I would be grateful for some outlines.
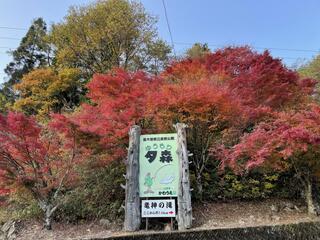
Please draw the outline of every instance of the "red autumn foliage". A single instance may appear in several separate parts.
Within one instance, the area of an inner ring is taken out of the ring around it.
[[[223,148],[219,153],[220,158],[222,162],[222,167],[228,166],[237,172],[241,172],[249,170],[253,168],[262,167],[266,167],[281,170],[293,169],[298,179],[304,188],[304,194],[308,208],[308,213],[313,214],[317,213],[319,209],[315,200],[315,191],[316,185],[319,181],[320,173],[320,105],[309,105],[306,110],[283,112],[274,114],[274,119],[267,122],[262,122],[255,128],[253,132],[242,137],[241,142],[230,149]]]
[[[48,128],[37,123],[33,117],[28,117],[20,113],[9,112],[7,116],[0,115],[0,181],[3,190],[20,185],[30,190],[37,201],[40,207],[46,213],[46,227],[51,228],[51,217],[53,213],[59,205],[59,195],[64,188],[75,181],[77,175],[75,169],[78,164],[84,160],[87,152],[82,147],[78,146],[76,139],[76,130],[73,125],[67,123],[67,118],[62,116],[58,116],[50,123]]]
[[[198,82],[189,81],[174,83],[166,83],[159,87],[158,92],[149,96],[148,115],[149,119],[154,120],[156,127],[159,132],[171,132],[173,124],[180,122],[184,123],[188,125],[188,148],[194,155],[189,159],[192,160],[192,167],[195,173],[197,182],[197,195],[201,200],[203,192],[202,176],[210,160],[209,149],[214,143],[235,133],[235,129],[244,122],[244,117],[242,113],[242,107],[238,100],[229,93],[225,87],[220,85],[215,82],[207,80],[197,81]]]
[[[142,72],[129,73],[121,69],[115,69],[107,74],[96,74],[87,86],[89,91],[88,96],[92,104],[83,104],[81,111],[73,117],[73,122],[79,125],[81,130],[88,133],[95,134],[101,137],[101,142],[105,147],[113,159],[122,158],[125,156],[127,141],[128,131],[131,125],[140,123],[143,118],[146,104],[147,94],[152,91],[157,91],[159,84],[159,80],[155,78],[149,77],[146,73]]]
[[[235,145],[232,149],[224,151],[223,163],[237,170],[249,169],[264,165],[268,165],[275,168],[280,169],[287,165],[284,162],[290,161],[290,165],[303,164],[313,171],[313,174],[319,174],[320,168],[320,163],[319,159],[320,153],[320,106],[316,105],[312,105],[307,109],[299,112],[277,113],[273,121],[263,122],[258,125],[253,132],[244,136],[241,140],[239,144]],[[311,157],[309,159],[306,154]],[[303,159],[302,163],[299,160]]]
[[[155,120],[159,129],[170,129],[174,123],[181,122],[188,124],[191,128],[205,125],[209,131],[215,131],[223,129],[229,126],[233,126],[237,124],[241,121],[242,110],[239,101],[228,92],[226,88],[208,80],[204,80],[197,82],[183,82],[174,84],[170,83],[163,84],[156,93],[151,95],[148,100],[149,116]]]
[[[226,86],[230,92],[240,99],[243,104],[253,108],[262,107],[269,107],[272,109],[280,110],[289,105],[300,103],[305,94],[311,94],[316,83],[313,79],[300,79],[296,72],[285,67],[282,63],[280,59],[276,59],[271,57],[268,51],[262,53],[258,53],[252,50],[248,47],[229,47],[218,50],[211,54],[207,54],[203,58],[189,59],[175,63],[170,67],[166,71],[163,75],[168,79],[172,81],[197,81],[205,79],[210,79]]]
[[[214,110],[219,118],[219,122],[223,118],[228,118],[228,122],[233,117],[238,120],[239,118],[230,115],[229,109],[233,114],[241,108],[241,113],[243,125],[249,125],[271,115],[273,110],[280,110],[302,99],[311,92],[314,83],[310,80],[301,80],[295,72],[286,68],[279,59],[273,59],[268,52],[258,53],[247,47],[228,47],[196,59],[189,59],[174,63],[162,74],[160,79],[141,72],[129,73],[121,69],[115,69],[107,74],[96,74],[88,85],[90,104],[83,104],[79,112],[72,117],[71,121],[80,127],[83,132],[99,136],[102,144],[107,151],[112,160],[125,157],[126,152],[128,128],[134,124],[139,124],[146,128],[145,124],[150,123],[150,119],[156,120],[167,119],[168,125],[177,120],[173,113],[170,120],[165,115],[165,111],[178,114],[182,108],[188,108],[189,115],[192,111],[192,116],[200,118]],[[146,111],[146,106],[152,110],[153,115]],[[183,115],[179,114],[179,121],[184,121]]]

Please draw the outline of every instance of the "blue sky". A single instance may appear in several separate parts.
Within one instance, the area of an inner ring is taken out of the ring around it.
[[[208,43],[211,49],[226,45],[242,45],[246,44],[256,47],[259,52],[268,47],[274,56],[283,58],[284,62],[289,66],[309,60],[320,50],[320,16],[319,12],[320,6],[319,0],[216,0],[165,0],[170,24],[177,54],[182,53],[194,42]],[[70,5],[86,4],[93,1],[81,0],[0,0],[0,27],[14,27],[27,29],[34,18],[43,17],[48,24],[60,21],[65,16]],[[5,52],[11,48],[16,48],[19,44],[19,40],[2,38],[15,38],[19,39],[25,34],[27,30],[13,30],[0,28],[0,83],[5,76],[3,70],[10,59]],[[153,15],[158,17],[158,27],[160,36],[170,43],[170,38],[166,24],[162,0],[141,0],[148,12]]]

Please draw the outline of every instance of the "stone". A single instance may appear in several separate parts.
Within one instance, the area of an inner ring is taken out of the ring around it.
[[[110,220],[106,219],[101,219],[99,222],[100,225],[106,228],[110,228],[111,224]]]
[[[171,231],[171,225],[169,224],[165,224],[164,229],[164,231]]]
[[[213,226],[218,226],[220,224],[217,222],[211,222],[210,225]]]
[[[237,222],[241,225],[245,224],[245,221],[244,221],[240,219],[240,220]]]
[[[14,221],[10,220],[8,221],[2,226],[1,230],[3,233],[7,233],[10,229],[13,224],[14,226]]]
[[[291,208],[287,207],[286,206],[283,210],[287,212],[292,212],[294,210]]]
[[[300,208],[299,207],[295,205],[294,208],[296,211],[301,212]]]
[[[276,205],[272,204],[270,207],[271,211],[275,212],[279,212],[279,207]]]
[[[294,204],[290,202],[285,202],[284,204],[284,208],[292,209],[293,211],[294,207]]]
[[[272,221],[279,221],[280,219],[280,217],[276,215],[272,215],[271,218]]]
[[[1,227],[0,236],[0,240],[12,240],[16,238],[16,222],[11,220],[7,222]]]
[[[14,239],[15,238],[15,234],[16,230],[15,223],[13,223],[7,233],[7,238],[10,239]]]

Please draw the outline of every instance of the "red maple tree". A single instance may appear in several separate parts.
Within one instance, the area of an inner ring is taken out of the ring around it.
[[[316,209],[313,192],[313,185],[318,182],[320,174],[320,105],[309,105],[305,110],[275,113],[273,119],[266,122],[262,122],[255,128],[253,132],[242,137],[241,142],[229,149],[223,149],[220,153],[220,158],[224,166],[228,166],[238,172],[262,166],[269,167],[279,170],[286,170],[291,167],[296,173],[296,175],[304,187],[305,195],[309,213],[314,214]]]
[[[147,116],[155,122],[156,127],[159,132],[168,131],[173,131],[173,124],[180,122],[188,125],[188,148],[194,155],[190,158],[194,161],[192,166],[195,172],[198,193],[197,196],[202,199],[203,189],[202,178],[210,160],[209,150],[213,143],[219,142],[228,135],[234,135],[236,131],[236,125],[238,127],[244,122],[244,117],[242,113],[242,107],[238,100],[229,93],[226,88],[212,81],[204,80],[196,82],[190,81],[175,83],[168,83],[164,84],[158,89],[157,93],[153,94],[148,97],[148,107],[149,111]]]
[[[98,135],[101,143],[109,154],[108,160],[113,160],[125,158],[128,138],[128,132],[131,125],[136,124],[145,125],[144,118],[147,101],[147,95],[151,92],[157,92],[160,80],[154,77],[149,76],[145,73],[140,71],[133,73],[129,73],[122,69],[115,69],[107,74],[96,74],[87,86],[89,91],[87,96],[90,100],[91,104],[83,104],[79,113],[75,114],[72,118],[73,123],[77,124],[83,132]]]
[[[249,107],[249,114],[256,116],[255,111],[268,108],[275,110],[282,110],[289,106],[300,104],[304,101],[305,96],[311,94],[317,81],[310,79],[301,79],[295,71],[289,69],[282,63],[280,59],[273,58],[268,51],[261,53],[254,51],[248,47],[227,47],[216,51],[201,58],[192,59],[188,59],[174,63],[162,75],[170,81],[178,82],[185,81],[200,81],[204,79],[209,79],[227,87],[229,92],[238,98],[245,105]]]
[[[7,116],[0,115],[0,182],[3,189],[9,189],[18,185],[23,186],[31,192],[37,201],[45,216],[45,227],[51,230],[51,222],[52,216],[60,204],[60,196],[65,187],[73,183],[77,176],[75,169],[79,163],[83,161],[87,152],[77,144],[77,132],[75,126],[70,123],[67,118],[61,115],[54,116],[53,120],[47,127],[37,123],[33,117],[28,117],[20,113],[9,112]]]

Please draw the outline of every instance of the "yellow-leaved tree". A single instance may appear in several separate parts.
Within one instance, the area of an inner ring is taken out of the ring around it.
[[[21,83],[14,85],[15,90],[19,91],[20,97],[13,105],[13,110],[21,111],[29,115],[37,114],[44,117],[49,115],[51,112],[60,113],[63,111],[71,111],[77,106],[80,100],[81,82],[80,74],[79,70],[72,68],[65,68],[58,71],[58,72],[50,68],[42,68],[31,71],[23,77]]]

